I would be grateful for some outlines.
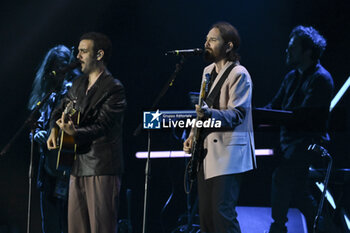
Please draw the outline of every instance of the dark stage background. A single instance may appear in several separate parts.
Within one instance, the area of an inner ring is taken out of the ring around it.
[[[285,50],[291,29],[298,24],[311,25],[317,28],[328,40],[327,49],[321,61],[333,76],[337,92],[349,75],[350,33],[349,13],[350,5],[349,0],[318,1],[314,0],[220,1],[179,0],[175,1],[147,0],[102,0],[98,1],[44,0],[22,1],[15,0],[3,2],[0,11],[0,60],[1,80],[0,91],[1,121],[0,148],[2,149],[28,115],[26,105],[36,71],[47,50],[58,44],[64,44],[69,47],[78,45],[79,38],[84,32],[97,31],[105,33],[111,37],[113,44],[113,55],[108,69],[125,85],[128,103],[124,131],[126,170],[123,180],[120,218],[126,218],[127,214],[125,190],[132,189],[132,222],[135,232],[141,232],[144,185],[144,175],[145,161],[135,159],[135,151],[146,151],[147,134],[143,132],[139,137],[133,137],[132,132],[142,120],[142,110],[148,110],[159,91],[173,71],[180,58],[163,56],[166,50],[203,47],[208,30],[213,23],[223,20],[232,23],[240,32],[242,43],[239,51],[242,57],[242,63],[250,71],[254,84],[253,106],[262,107],[273,97],[288,69],[285,65]],[[14,232],[25,232],[27,196],[27,177],[30,147],[27,130],[21,134],[8,154],[0,158],[0,226],[8,225],[12,227]],[[149,232],[169,232],[178,225],[177,218],[186,211],[185,194],[183,190],[183,179],[184,161],[181,159],[161,160],[153,160],[150,193]],[[199,90],[202,69],[206,65],[200,57],[192,57],[187,59],[182,71],[160,104],[159,109],[190,109],[187,92]],[[258,158],[259,169],[248,176],[242,188],[240,205],[255,206],[269,206],[270,178],[275,159],[267,158]],[[349,141],[348,117],[350,96],[348,92],[333,112],[331,125],[333,140],[329,150],[336,158],[337,167],[349,167],[349,153],[346,146]],[[153,133],[152,150],[160,150],[181,149],[181,142],[176,141],[169,130]],[[256,134],[256,148],[277,147],[277,132],[260,132]],[[32,211],[32,232],[40,232],[40,216],[38,192],[34,187]],[[167,208],[160,215],[162,207],[173,190],[174,194]],[[36,154],[35,167],[38,159]]]

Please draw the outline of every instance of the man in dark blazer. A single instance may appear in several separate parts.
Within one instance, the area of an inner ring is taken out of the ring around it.
[[[59,107],[55,109],[51,117],[51,132],[47,144],[49,150],[57,147],[56,142],[58,127],[69,135],[73,136],[77,145],[77,151],[70,178],[68,209],[68,233],[110,233],[115,231],[117,223],[117,208],[123,168],[122,145],[122,130],[123,116],[126,103],[123,85],[109,73],[106,67],[111,51],[111,43],[108,37],[100,33],[91,32],[83,35],[80,40],[77,57],[81,63],[81,68],[83,75],[76,80]],[[69,102],[73,103],[75,109],[80,112],[79,125],[75,124],[65,116],[64,110]]]

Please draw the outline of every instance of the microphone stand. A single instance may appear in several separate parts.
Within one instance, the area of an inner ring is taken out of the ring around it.
[[[0,157],[6,154],[22,132],[23,131],[28,127],[32,128],[31,129],[31,144],[30,157],[28,177],[28,197],[27,218],[27,229],[26,233],[30,233],[31,225],[31,205],[32,189],[33,167],[34,145],[34,134],[36,125],[36,122],[40,116],[40,115],[39,111],[44,104],[49,100],[49,98],[53,92],[57,92],[60,88],[59,83],[61,82],[57,82],[57,86],[50,91],[43,99],[43,100],[38,102],[36,106],[28,117],[23,124],[10,140],[0,153]]]
[[[144,201],[143,218],[143,222],[142,233],[146,233],[147,231],[147,223],[148,203],[148,193],[149,189],[148,188],[150,180],[151,168],[151,162],[150,158],[151,148],[151,132],[152,131],[148,130],[148,154],[146,162],[145,171],[145,182]],[[155,100],[152,105],[151,109],[154,110],[159,103],[162,98],[166,93],[168,89],[172,86],[175,80],[178,73],[180,72],[185,61],[185,57],[183,56],[182,55],[180,61],[176,64],[176,68],[163,87]],[[136,129],[135,128],[133,135],[137,137],[140,133],[142,128],[142,123],[140,123]]]
[[[190,191],[192,187],[192,183],[187,172],[187,169],[185,169],[184,180],[184,187],[186,195],[186,200],[187,214],[186,212],[187,218],[187,225],[184,230],[185,233],[191,233],[195,226],[193,222],[194,222],[193,219],[196,213],[196,210],[198,206],[198,198],[197,196],[194,203],[192,207],[191,204],[191,193]],[[187,138],[186,131],[185,129],[184,131],[181,139],[184,141]],[[184,162],[185,162],[184,166],[187,167],[189,160],[189,158],[185,157]]]
[[[35,133],[34,127],[32,127],[31,132],[31,142],[30,159],[28,177],[29,178],[28,183],[29,181],[28,190],[28,196],[27,213],[27,233],[30,233],[31,219],[31,212],[32,188],[33,170],[33,165],[34,147],[34,131]],[[34,126],[33,124],[32,126]]]

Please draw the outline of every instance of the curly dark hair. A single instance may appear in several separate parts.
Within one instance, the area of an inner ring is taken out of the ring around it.
[[[311,49],[312,53],[312,57],[310,57],[314,60],[318,60],[322,55],[325,49],[327,44],[326,40],[316,29],[311,26],[308,27],[300,25],[294,28],[290,34],[289,39],[293,38],[298,39],[301,41],[301,45],[303,49],[304,50]]]

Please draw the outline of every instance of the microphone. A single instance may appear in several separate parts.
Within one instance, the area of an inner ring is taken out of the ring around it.
[[[203,53],[203,49],[197,48],[193,48],[195,49],[191,49],[177,50],[168,51],[164,54],[167,56],[167,55],[184,56],[190,56],[201,55]]]
[[[50,75],[54,77],[63,75],[70,71],[71,71],[80,66],[81,64],[79,60],[77,60],[60,69],[51,71]]]

